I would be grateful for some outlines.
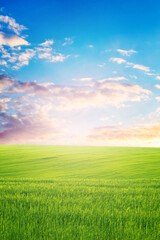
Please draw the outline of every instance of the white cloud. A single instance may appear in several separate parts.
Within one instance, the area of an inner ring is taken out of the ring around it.
[[[37,47],[35,48],[38,53],[43,53],[41,52],[45,53],[44,52],[48,53],[52,51],[52,47],[51,46],[47,47],[46,47],[40,46],[42,47]]]
[[[13,47],[23,45],[30,45],[26,40],[18,36],[14,35],[6,34],[2,32],[0,32],[0,46],[5,45],[11,47]]]
[[[49,46],[54,43],[53,42],[52,40],[48,40],[43,43],[39,44],[40,47],[36,47],[33,49],[26,49],[24,52],[23,49],[18,45],[29,45],[29,43],[25,40],[15,35],[9,35],[5,34],[2,32],[0,32],[0,43],[1,47],[0,49],[1,55],[2,53],[1,58],[4,58],[4,60],[0,60],[0,65],[3,65],[7,67],[11,67],[13,70],[17,70],[21,68],[22,66],[27,65],[29,64],[29,60],[30,60],[35,56],[36,56],[40,59],[46,59],[50,62],[62,62],[70,56],[70,55],[65,56],[61,53],[57,53]],[[11,49],[8,49],[4,46],[7,45],[11,47]]]
[[[55,56],[53,54],[49,60],[51,62],[62,62],[70,56],[71,55],[64,56],[63,54],[59,53],[59,54]]]
[[[155,76],[157,74],[153,73],[146,72],[145,74],[149,76]]]
[[[160,85],[156,84],[155,87],[159,89],[160,89]]]
[[[16,23],[15,19],[11,18],[12,17],[0,15],[0,22],[2,22],[8,24],[8,28],[14,32],[18,35],[19,35],[21,31],[26,29],[26,27],[17,23]]]
[[[132,65],[134,69],[138,69],[143,71],[148,72],[150,71],[150,68],[139,64],[133,64],[132,62],[131,66]]]
[[[50,59],[51,55],[52,57],[51,53],[46,52],[38,54],[38,58],[43,59]]]
[[[160,76],[156,76],[156,79],[159,80],[160,80]]]
[[[132,68],[141,70],[145,72],[149,72],[150,70],[150,68],[139,64],[135,64],[130,62],[128,62],[125,60],[121,58],[110,58],[110,61],[115,62],[119,64],[126,63],[126,64],[128,67],[132,67]]]
[[[50,62],[62,62],[66,59],[70,57],[70,55],[66,55],[66,56],[61,53],[57,52],[54,48],[53,50],[52,46],[55,40],[49,39],[39,44],[34,47],[30,47],[30,49],[23,48],[23,46],[29,46],[30,44],[24,37],[18,36],[22,30],[26,29],[27,28],[22,25],[18,24],[14,19],[7,16],[4,16],[0,15],[0,22],[2,22],[2,29],[7,23],[7,28],[11,30],[17,34],[10,34],[0,31],[0,57],[2,58],[0,61],[0,65],[16,70],[20,69],[22,66],[27,65],[29,64],[29,60],[33,58],[35,56],[40,59],[46,59]],[[64,45],[71,44],[74,42],[71,38],[65,38],[65,42]],[[7,47],[9,46],[10,48]]]
[[[33,58],[35,56],[36,52],[32,49],[26,49],[25,51],[18,54],[14,54],[13,56],[9,57],[11,58],[7,61],[12,62],[16,64],[12,67],[13,70],[17,70],[21,68],[22,66],[27,65],[29,64],[29,60]]]
[[[7,66],[7,62],[4,60],[0,60],[0,65],[2,65]]]
[[[54,41],[52,40],[46,40],[46,41],[38,45],[45,47],[50,47],[50,45],[53,45]]]
[[[115,62],[119,64],[126,63],[126,60],[125,60],[121,58],[110,58],[110,61]]]
[[[90,44],[91,45],[88,45],[89,48],[93,48],[94,46]]]
[[[57,53],[51,46],[53,44],[53,40],[48,40],[43,43],[39,44],[41,47],[36,48],[38,54],[38,58],[41,59],[46,59],[50,62],[62,62],[70,56],[71,55],[68,55],[66,56],[61,53]],[[66,41],[69,41],[69,38],[66,38]]]
[[[29,64],[29,60],[33,58],[35,54],[35,51],[32,49],[27,49],[26,51],[21,53],[20,55],[19,53],[18,60],[19,61],[17,65],[19,67],[25,66],[23,65],[28,65]]]
[[[118,51],[121,55],[126,56],[130,56],[134,53],[137,53],[137,51],[130,49],[132,50],[127,50],[117,49],[117,53]]]

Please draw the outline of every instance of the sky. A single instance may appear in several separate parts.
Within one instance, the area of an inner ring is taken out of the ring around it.
[[[1,0],[0,5],[0,144],[36,144],[71,145],[128,146],[160,147],[160,17],[160,2],[155,0],[135,1],[117,0],[86,0],[69,0],[42,0],[38,1],[34,0],[23,1]]]

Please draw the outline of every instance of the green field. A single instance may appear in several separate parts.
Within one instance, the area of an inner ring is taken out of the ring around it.
[[[154,148],[95,147],[58,146],[10,146],[4,145],[0,147],[0,240],[73,240],[147,240],[156,240],[160,239],[160,148]]]

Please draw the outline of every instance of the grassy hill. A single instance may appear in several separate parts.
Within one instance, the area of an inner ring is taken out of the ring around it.
[[[0,146],[0,239],[5,240],[113,240],[156,240],[160,238],[160,149],[156,148],[131,148],[109,147],[83,147],[61,146]]]
[[[70,178],[83,178],[116,179],[156,178],[160,176],[160,148],[149,148],[103,147],[62,146],[11,146],[1,145],[0,148],[0,177],[43,178],[53,178],[57,177]]]

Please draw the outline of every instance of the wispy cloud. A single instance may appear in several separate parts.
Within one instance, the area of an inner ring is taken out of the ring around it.
[[[38,45],[45,47],[50,47],[52,44],[53,46],[54,40],[50,39],[52,40],[47,40],[44,42]]]
[[[133,63],[129,62],[128,63],[125,59],[119,58],[110,58],[110,61],[115,62],[119,64],[125,63],[128,67],[132,67],[132,68],[141,70],[145,72],[149,72],[150,70],[150,68],[143,65]]]
[[[146,75],[151,76],[155,76],[156,74],[155,73],[145,72]]]
[[[63,40],[65,40],[63,44],[61,45],[63,46],[70,45],[74,43],[74,41],[69,37],[67,37]]]
[[[38,58],[43,59],[50,59],[52,55],[50,54],[52,53],[44,52],[43,53],[39,53],[38,56]]]
[[[97,65],[98,67],[102,68],[107,64],[105,63]]]
[[[118,81],[127,80],[127,78],[122,76],[120,77],[112,77],[103,79],[98,81],[98,82],[103,83],[107,81]]]
[[[52,55],[50,59],[48,60],[51,62],[62,62],[71,56],[69,55],[66,56],[60,53],[57,55]]]
[[[134,79],[138,79],[139,78],[135,75],[129,75],[130,78]]]
[[[147,72],[151,71],[150,70],[150,68],[139,64],[130,63],[126,63],[131,66],[135,69],[137,69]]]
[[[115,62],[119,64],[126,63],[126,60],[125,60],[121,58],[110,58],[110,61]]]
[[[130,49],[132,50],[127,50],[117,49],[117,53],[118,51],[121,55],[125,56],[129,56],[128,57],[132,55],[133,53],[137,53],[137,51]]]
[[[26,27],[17,23],[16,23],[15,19],[8,16],[6,16],[0,15],[0,22],[2,22],[8,25],[8,29],[12,30],[12,31],[18,35],[19,35],[21,31],[27,29]]]

